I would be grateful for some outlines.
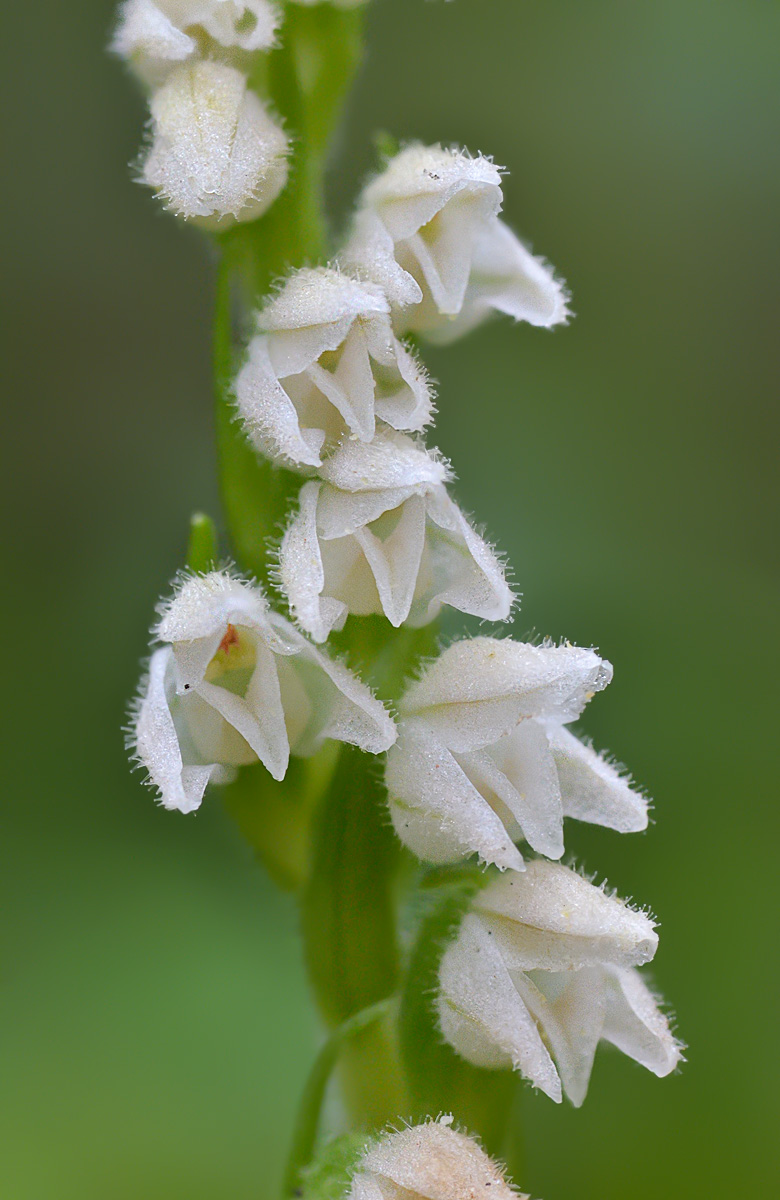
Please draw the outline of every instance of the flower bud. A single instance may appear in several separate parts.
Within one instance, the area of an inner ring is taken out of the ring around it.
[[[489,1194],[492,1200],[523,1200],[508,1184],[501,1169],[485,1153],[474,1139],[451,1128],[452,1116],[387,1134],[367,1149],[357,1165],[346,1200],[472,1200]]]
[[[287,140],[281,128],[271,120],[259,98],[247,85],[246,76],[234,68],[210,61],[200,61],[177,67],[151,97],[152,141],[141,171],[141,180],[158,192],[167,207],[185,219],[193,219],[206,228],[222,228],[232,220],[247,221],[260,216],[280,193],[287,179]]]
[[[260,760],[276,780],[285,777],[290,754],[305,757],[315,752],[326,738],[355,744],[374,754],[385,751],[395,738],[394,724],[381,703],[350,671],[315,648],[286,620],[271,610],[261,590],[222,571],[187,578],[163,610],[154,634],[162,646],[153,653],[137,707],[129,742],[166,808],[189,812],[199,807],[208,782],[225,782],[237,766]]]
[[[380,289],[371,284],[360,283],[330,268],[295,271],[258,315],[259,335],[250,342],[248,359],[237,378],[235,389],[239,411],[251,440],[262,453],[296,467],[321,467],[323,452],[331,450],[347,433],[367,443],[375,436],[378,418],[397,430],[419,431],[431,419],[432,397],[424,370],[392,332],[389,304]]]
[[[506,620],[514,600],[498,558],[467,521],[448,494],[445,485],[448,475],[446,464],[408,437],[385,430],[369,444],[348,440],[321,467],[322,482],[309,482],[301,489],[299,507],[284,536],[280,554],[280,582],[297,621],[317,641],[325,641],[331,630],[342,628],[348,614],[384,613],[392,625],[422,626],[433,620],[444,604],[488,620]]]
[[[610,682],[613,668],[593,651],[572,646],[533,645],[489,638],[473,638],[454,643],[425,669],[400,700],[399,740],[388,755],[386,777],[392,821],[401,840],[423,860],[441,864],[477,852],[483,861],[521,871],[523,860],[513,841],[523,838],[535,851],[557,859],[564,852],[563,821],[568,816],[625,832],[641,830],[647,826],[647,802],[612,765],[564,727],[579,716],[590,698]]]

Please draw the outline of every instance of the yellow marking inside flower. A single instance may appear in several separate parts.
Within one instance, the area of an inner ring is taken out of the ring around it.
[[[256,650],[253,638],[249,636],[247,631],[228,623],[223,637],[216,653],[209,664],[205,674],[205,680],[240,696],[244,696],[256,664]]]

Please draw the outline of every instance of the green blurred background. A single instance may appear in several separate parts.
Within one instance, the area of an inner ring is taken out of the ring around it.
[[[772,0],[497,0],[377,0],[371,13],[369,51],[332,178],[333,202],[342,211],[371,160],[371,131],[463,143],[507,165],[506,214],[567,277],[578,319],[554,335],[500,322],[427,361],[441,385],[437,440],[460,472],[459,496],[509,555],[525,597],[515,628],[598,645],[616,665],[616,682],[588,713],[587,731],[626,762],[656,798],[656,825],[639,838],[571,826],[568,839],[583,863],[658,912],[664,929],[654,977],[676,1008],[690,1061],[681,1075],[660,1082],[616,1054],[601,1053],[582,1111],[524,1095],[529,1167],[521,1186],[546,1200],[608,1200],[776,1195],[778,1027],[775,714],[777,700],[775,443],[778,292],[778,5]],[[4,9],[1,82],[4,125],[3,367],[8,377],[6,659],[8,667],[2,884],[0,1196],[5,1200],[241,1200],[273,1196],[296,1099],[316,1041],[289,904],[275,895],[212,795],[196,818],[163,813],[128,770],[119,729],[157,597],[181,562],[190,510],[217,509],[208,364],[213,265],[204,241],[161,214],[127,171],[140,139],[145,107],[131,82],[103,50],[113,15],[110,0],[43,0]]]

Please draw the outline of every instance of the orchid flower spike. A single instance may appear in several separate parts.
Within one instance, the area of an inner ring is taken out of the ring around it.
[[[297,270],[258,315],[259,334],[251,341],[247,361],[236,379],[235,394],[246,431],[257,449],[266,456],[296,467],[321,467],[323,455],[347,433],[367,443],[375,436],[378,418],[398,430],[419,431],[432,419],[432,394],[423,368],[392,332],[389,302],[374,284],[360,283],[331,268]]]
[[[299,509],[287,529],[281,545],[279,569],[280,582],[296,620],[317,642],[325,641],[332,629],[341,629],[349,613],[361,615],[384,612],[393,626],[428,624],[444,604],[490,621],[506,620],[514,599],[496,554],[474,530],[447,493],[448,465],[409,437],[386,430],[368,444],[348,440],[322,465],[320,482],[310,481],[301,488]]]
[[[537,852],[557,860],[564,851],[563,820],[566,816],[629,833],[647,828],[647,801],[611,763],[565,727],[579,717],[589,699],[612,679],[612,665],[591,650],[573,646],[535,645],[481,637],[456,642],[443,652],[407,690],[400,702],[399,739],[388,755],[386,776],[391,816],[398,836],[421,859],[439,864],[477,853],[484,862],[522,871],[524,861],[514,842],[521,837]]]
[[[158,86],[175,65],[199,57],[236,57],[238,52],[268,51],[273,45],[280,18],[279,10],[268,0],[126,0],[121,6],[117,28],[112,43],[112,49],[131,64],[138,75],[150,86]]]
[[[678,1064],[683,1053],[654,997],[635,968],[653,958],[658,941],[652,920],[560,864],[540,860],[529,863],[524,873],[509,872],[493,881],[477,896],[440,964],[437,1009],[445,1039],[468,1062],[486,1068],[514,1068],[557,1103],[564,1090],[575,1107],[585,1099],[597,1044],[607,1040],[658,1076],[668,1075]]]
[[[225,572],[188,577],[163,609],[153,635],[162,644],[152,655],[137,707],[130,742],[165,808],[188,812],[198,809],[208,782],[227,782],[235,767],[260,760],[277,781],[285,776],[290,754],[304,757],[313,754],[326,738],[354,744],[375,755],[385,750],[395,739],[395,726],[383,706],[350,671],[315,648],[288,621],[271,610],[261,590]]]
[[[248,86],[246,76],[238,69],[211,61],[198,61],[178,66],[150,98],[152,140],[141,170],[141,181],[154,189],[170,210],[205,227],[222,229],[234,221],[249,221],[261,216],[276,198],[286,183],[288,142],[281,128],[271,119],[257,95]]]
[[[350,238],[339,259],[346,269],[381,285],[394,307],[396,330],[421,334],[434,341],[447,342],[474,327],[494,311],[547,328],[567,320],[566,292],[544,261],[532,255],[498,217],[502,204],[501,173],[491,160],[450,149],[415,143],[403,149],[363,191]]]
[[[346,1200],[469,1200],[489,1194],[492,1200],[529,1200],[518,1195],[505,1179],[502,1169],[489,1158],[474,1139],[453,1129],[451,1116],[444,1117],[387,1134],[369,1146],[357,1164]]]

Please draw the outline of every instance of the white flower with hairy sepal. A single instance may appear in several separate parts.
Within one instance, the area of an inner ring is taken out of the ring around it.
[[[399,739],[387,757],[386,779],[392,820],[400,838],[420,859],[442,864],[477,852],[483,861],[522,871],[523,860],[513,841],[522,837],[535,851],[555,859],[563,855],[563,817],[571,817],[626,832],[647,828],[647,802],[614,767],[564,726],[579,717],[589,699],[612,680],[612,666],[591,650],[570,646],[536,645],[482,637],[457,641],[428,666],[400,700]]]
[[[172,599],[164,606],[153,636],[164,645],[153,653],[135,718],[130,741],[165,807],[188,813],[199,807],[208,782],[224,782],[235,767],[260,760],[276,780],[284,778],[290,754],[308,757],[328,738],[356,745],[375,755],[387,749],[396,738],[393,721],[371,691],[345,667],[319,651],[289,622],[270,609],[261,589],[222,571],[186,578]]]
[[[561,1085],[576,1106],[584,1099],[597,1043],[606,1039],[659,1076],[670,1073],[682,1054],[656,1001],[634,968],[653,959],[658,940],[652,920],[560,864],[539,860],[529,863],[524,873],[509,872],[489,884],[474,900],[441,962],[437,1006],[443,1035],[458,1053],[474,1065],[490,1068],[514,1067],[555,1101],[561,1100]]]
[[[449,496],[445,484],[450,475],[446,463],[408,437],[386,430],[369,443],[346,441],[321,467],[322,482],[308,482],[301,489],[299,507],[282,540],[279,568],[281,586],[298,623],[318,641],[325,641],[332,629],[342,628],[348,614],[384,613],[392,625],[421,626],[433,620],[444,604],[487,620],[506,620],[514,599],[495,553],[470,525]]]
[[[271,119],[257,95],[248,87],[245,75],[239,70],[209,60],[176,67],[166,82],[150,98],[152,141],[141,171],[141,181],[157,191],[168,209],[207,228],[222,228],[233,221],[249,221],[261,216],[280,193],[287,179],[287,138],[281,128]]]
[[[386,1134],[378,1141],[369,1146],[357,1164],[346,1200],[470,1200],[489,1194],[492,1200],[529,1200],[518,1195],[505,1179],[502,1169],[489,1158],[474,1139],[451,1128],[453,1117],[445,1116],[439,1119]]]
[[[119,21],[111,46],[115,53],[129,61],[142,79],[151,86],[159,85],[175,64],[224,50],[229,52],[242,51],[249,53],[270,49],[274,44],[281,13],[269,0],[125,0],[120,9]]]
[[[423,369],[392,331],[389,304],[378,286],[358,282],[330,268],[297,270],[258,315],[259,335],[250,342],[248,359],[235,381],[235,395],[245,428],[256,447],[268,456],[299,467],[320,467],[324,450],[331,449],[348,433],[367,443],[375,436],[377,417],[397,430],[419,431],[432,419],[432,397]]]
[[[447,341],[473,327],[495,310],[538,325],[551,326],[567,319],[565,291],[543,260],[534,257],[498,218],[502,202],[501,172],[489,159],[439,147],[414,144],[402,150],[364,190],[349,240],[339,259],[345,268],[382,286],[394,307],[397,331],[421,333],[434,340]]]

